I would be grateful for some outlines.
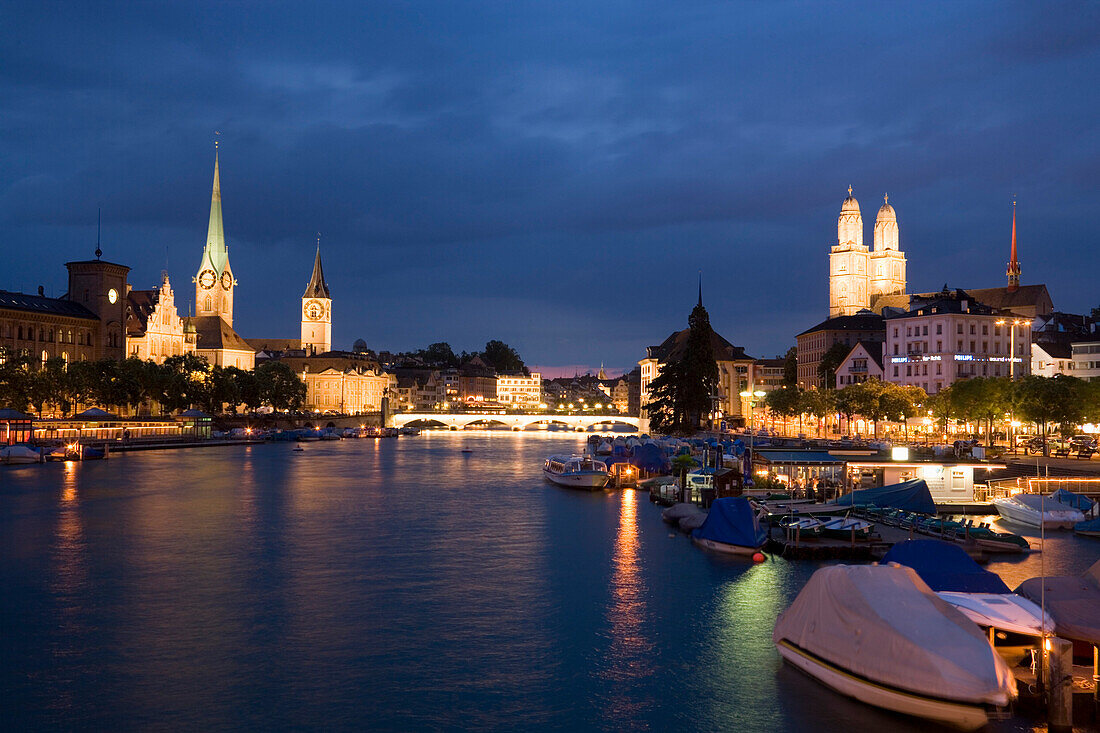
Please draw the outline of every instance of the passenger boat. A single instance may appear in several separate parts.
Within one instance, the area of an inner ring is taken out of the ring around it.
[[[1016,683],[1005,661],[994,650],[981,630],[960,612],[933,593],[912,568],[897,565],[861,566],[838,565],[819,569],[776,623],[772,636],[782,659],[838,692],[874,706],[938,722],[962,730],[977,730],[988,723],[991,713],[999,714],[1016,696]]]
[[[1013,640],[1012,646],[1036,645],[1044,629],[1053,629],[1054,620],[1033,602],[1012,592],[999,576],[982,568],[958,545],[938,540],[909,540],[894,545],[881,560],[883,564],[894,562],[914,569],[925,583],[944,600],[948,602],[981,627],[994,632],[991,637],[1004,638],[1008,635],[1020,635],[1032,638],[1018,642]]]
[[[702,548],[723,554],[742,555],[753,555],[760,551],[767,540],[767,533],[760,525],[756,510],[746,497],[724,497],[715,500],[712,504],[705,520],[699,528],[693,530],[691,534],[693,542]]]
[[[610,477],[606,464],[590,456],[569,455],[571,456],[555,455],[548,458],[544,465],[543,472],[545,477],[555,484],[567,487],[591,490],[602,488],[607,485]]]
[[[1079,510],[1061,503],[1055,499],[1036,494],[1018,494],[1009,498],[998,497],[993,500],[993,504],[1002,518],[1032,527],[1059,528],[1072,528],[1076,523],[1084,521],[1084,514]]]

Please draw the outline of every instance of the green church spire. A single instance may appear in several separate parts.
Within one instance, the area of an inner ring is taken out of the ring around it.
[[[204,255],[204,264],[207,260],[218,276],[224,272],[228,263],[228,255],[224,235],[222,214],[218,155],[216,151],[211,204],[207,240]]]

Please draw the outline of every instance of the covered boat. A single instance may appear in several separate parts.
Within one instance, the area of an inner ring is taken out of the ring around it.
[[[570,456],[557,455],[548,457],[543,468],[544,476],[553,483],[570,488],[591,489],[603,488],[608,482],[610,476],[606,464],[599,460],[587,455],[576,455]]]
[[[1096,561],[1082,576],[1068,576],[1036,577],[1025,581],[1016,588],[1016,593],[1038,603],[1044,603],[1055,624],[1054,632],[1056,636],[1093,645],[1100,645],[1100,561]]]
[[[1046,630],[1053,629],[1053,620],[1048,614],[1045,618],[1040,607],[1028,599],[1013,593],[999,576],[981,567],[958,545],[938,540],[909,540],[894,545],[882,559],[883,564],[894,562],[914,569],[925,583],[943,599],[955,607],[981,627],[1002,632],[1001,636],[1008,640],[1007,634],[1017,634],[1037,638]]]
[[[1062,504],[1077,509],[1087,516],[1094,513],[1097,504],[1087,496],[1069,491],[1065,489],[1059,489],[1046,495],[1048,499],[1052,499]]]
[[[760,525],[757,513],[746,497],[724,497],[715,500],[711,506],[706,519],[700,527],[692,531],[692,538],[694,543],[706,549],[726,554],[752,555],[759,551],[767,541],[767,533]]]
[[[902,566],[857,566],[838,565],[818,569],[791,605],[777,620],[772,637],[782,658],[840,693],[879,707],[936,721],[962,730],[975,730],[988,723],[990,711],[1005,707],[1016,697],[1015,681],[1005,661],[996,653],[976,625],[930,590],[913,569]]]
[[[0,463],[5,464],[23,464],[40,463],[44,461],[43,453],[39,450],[25,445],[13,445],[0,447]]]
[[[1093,537],[1100,537],[1100,518],[1097,518],[1088,520],[1074,524],[1074,530],[1076,534]]]
[[[829,502],[840,506],[873,506],[883,508],[895,508],[905,511],[926,514],[935,514],[937,509],[924,479],[914,479],[902,483],[854,491]]]
[[[1058,528],[1072,528],[1076,523],[1084,521],[1084,515],[1080,510],[1051,498],[1037,494],[1017,494],[1009,498],[999,497],[994,499],[992,503],[1003,519],[1033,527]]]

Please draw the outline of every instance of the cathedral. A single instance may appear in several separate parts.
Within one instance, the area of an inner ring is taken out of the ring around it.
[[[872,251],[864,243],[863,222],[859,205],[849,185],[848,197],[844,200],[838,220],[838,242],[830,251],[830,317],[853,315],[862,310],[872,310],[880,312],[886,296],[904,295],[906,290],[906,259],[899,246],[899,233],[896,213],[886,197],[878,212],[874,228]]]

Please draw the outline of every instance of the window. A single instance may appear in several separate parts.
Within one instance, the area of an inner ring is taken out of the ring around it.
[[[942,324],[937,324],[936,327],[936,333],[937,335],[942,334]]]
[[[936,364],[936,375],[941,375],[942,373],[942,365],[939,361]],[[939,388],[937,382],[937,389]]]
[[[974,354],[975,350],[975,340],[974,342],[973,340],[969,342],[970,347],[969,352]]]
[[[982,353],[988,353],[988,341],[983,341],[982,344]]]
[[[899,351],[899,347],[897,343],[893,343],[893,353],[894,355],[898,355]]]
[[[898,369],[895,365],[894,370],[894,376],[896,377],[898,374]]]
[[[957,324],[957,334],[963,334],[963,325],[961,322]]]
[[[970,323],[969,330],[970,335],[975,335],[976,331],[976,329],[975,324],[971,324]]]
[[[937,343],[936,351],[938,352],[942,352],[942,342],[941,340],[937,340],[936,345]]]
[[[963,350],[963,344],[962,340],[958,340],[957,343],[957,351],[960,352]]]
[[[994,335],[999,336],[1001,331],[1001,330],[1000,326],[995,326],[994,331]]]
[[[928,335],[928,327],[929,326],[925,325],[923,327],[922,335]]]
[[[907,365],[906,368],[906,376],[912,376],[912,365]]]
[[[899,333],[899,329],[896,327],[895,326],[893,335],[896,339],[898,337]]]
[[[912,335],[912,331],[911,327],[907,327],[907,337]]]

